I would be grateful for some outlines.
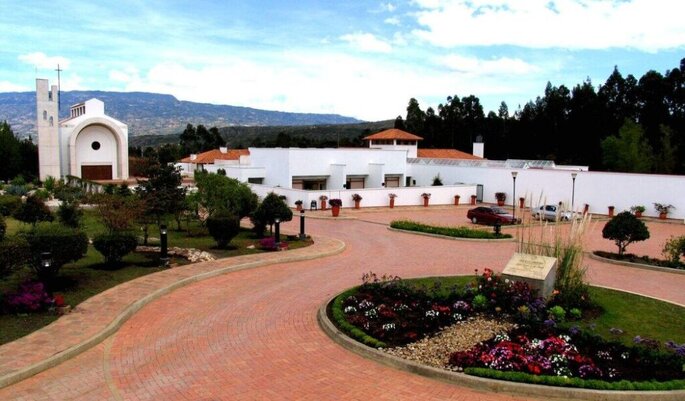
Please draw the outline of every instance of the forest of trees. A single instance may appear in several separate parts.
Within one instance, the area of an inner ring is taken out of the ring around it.
[[[465,97],[451,96],[435,110],[429,107],[424,112],[415,98],[410,99],[405,119],[398,115],[394,125],[424,138],[420,146],[430,148],[455,148],[469,152],[473,142],[479,135],[486,144],[486,157],[493,159],[547,159],[562,164],[588,165],[594,170],[685,174],[685,58],[679,66],[662,74],[653,70],[645,73],[639,80],[631,75],[623,76],[616,67],[606,81],[597,88],[588,80],[573,87],[547,85],[543,96],[529,102],[511,114],[505,101],[501,103],[498,111],[485,114],[478,98],[472,95]]]

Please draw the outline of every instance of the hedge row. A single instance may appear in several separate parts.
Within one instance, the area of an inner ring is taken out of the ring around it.
[[[420,232],[446,236],[460,238],[483,239],[493,239],[512,238],[511,234],[501,234],[498,236],[492,232],[468,228],[466,227],[455,227],[433,226],[423,224],[407,220],[397,220],[390,223],[390,227],[397,229]]]

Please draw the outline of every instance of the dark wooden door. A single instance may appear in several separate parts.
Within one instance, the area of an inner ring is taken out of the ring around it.
[[[94,180],[112,180],[112,165],[99,165],[95,166],[91,165],[92,166],[82,166],[81,176],[83,179]]]

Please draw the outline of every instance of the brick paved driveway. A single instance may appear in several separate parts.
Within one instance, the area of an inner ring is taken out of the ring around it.
[[[67,362],[0,391],[0,400],[259,400],[263,399],[332,400],[511,400],[519,398],[501,394],[483,393],[394,370],[345,351],[322,333],[316,322],[316,311],[322,303],[345,288],[358,284],[364,272],[388,273],[406,277],[437,275],[467,274],[486,267],[501,269],[516,247],[514,243],[494,244],[446,240],[389,232],[384,225],[357,220],[319,220],[309,219],[308,232],[343,239],[348,248],[340,255],[309,261],[274,265],[230,273],[181,288],[147,305],[105,342]],[[590,280],[596,284],[627,289],[685,304],[685,276],[608,265],[587,259]],[[427,221],[448,221],[454,218],[454,209],[430,209],[423,211],[411,211],[410,216]],[[652,224],[649,229],[660,238],[671,233],[685,234],[685,225]],[[386,221],[407,212],[367,214],[377,220]],[[654,252],[659,246],[645,246],[646,252]]]

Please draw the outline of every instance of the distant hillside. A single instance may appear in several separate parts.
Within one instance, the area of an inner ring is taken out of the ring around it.
[[[62,92],[60,116],[63,118],[68,115],[69,106],[93,98],[97,98],[105,103],[105,112],[128,125],[130,138],[141,135],[165,135],[180,133],[188,123],[195,125],[202,124],[208,127],[253,126],[285,126],[358,123],[358,119],[331,114],[294,113],[262,110],[253,108],[180,101],[171,95],[137,92],[77,91]],[[30,134],[35,136],[35,92],[10,92],[0,94],[0,121],[7,120],[16,134],[25,138]]]
[[[292,138],[302,137],[321,143],[326,142],[333,146],[352,142],[361,135],[368,135],[394,126],[394,120],[386,120],[384,121],[359,123],[351,124],[321,125],[293,126],[284,126],[244,127],[236,126],[219,128],[220,133],[226,140],[229,147],[233,148],[250,146],[257,140],[264,142],[274,141],[281,133],[286,134]],[[129,145],[144,148],[149,146],[154,147],[169,143],[179,143],[179,134],[171,135],[145,135],[130,138]]]

